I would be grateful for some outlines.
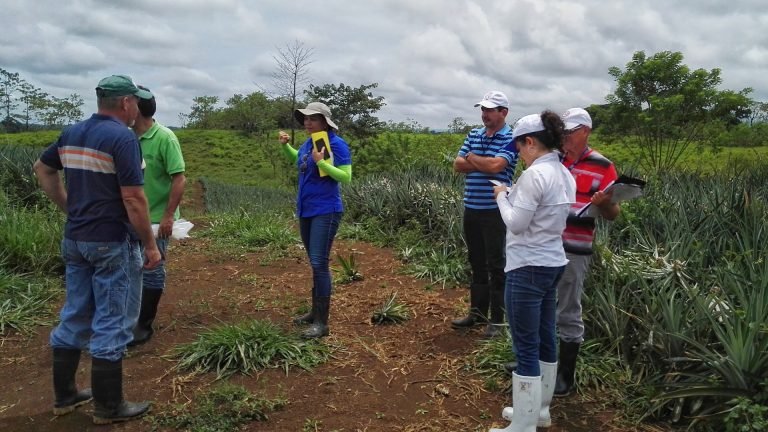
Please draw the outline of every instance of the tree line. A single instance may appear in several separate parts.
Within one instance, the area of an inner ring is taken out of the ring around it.
[[[180,114],[180,120],[184,127],[203,129],[233,129],[251,133],[265,133],[278,128],[292,129],[296,126],[293,116],[293,107],[306,105],[310,101],[321,101],[331,108],[334,120],[345,135],[361,139],[372,136],[389,129],[411,132],[421,132],[429,130],[412,120],[399,123],[381,121],[375,114],[385,105],[384,97],[373,95],[372,90],[378,87],[378,83],[364,84],[356,87],[342,83],[317,85],[310,84],[304,95],[295,102],[288,96],[271,96],[264,91],[256,91],[247,95],[236,94],[225,101],[223,106],[219,105],[220,99],[216,96],[195,96],[189,114]]]
[[[17,72],[13,72],[0,68],[0,119],[0,130],[12,132],[33,130],[39,128],[56,129],[78,121],[83,117],[82,107],[84,103],[83,99],[77,92],[62,98],[47,93],[23,79]]]
[[[719,89],[722,79],[720,69],[692,69],[683,63],[683,53],[664,50],[650,56],[639,50],[623,68],[613,66],[608,72],[615,82],[615,91],[605,97],[607,102],[586,107],[593,117],[594,129],[603,136],[628,144],[644,165],[655,170],[671,167],[690,145],[768,146],[768,103],[751,99],[752,88],[745,88],[737,91]],[[346,84],[308,84],[308,68],[312,61],[312,49],[297,41],[277,49],[271,93],[262,89],[249,94],[235,94],[222,102],[218,96],[195,96],[189,113],[178,114],[181,127],[204,129],[232,129],[251,134],[262,134],[277,128],[301,128],[292,117],[295,107],[311,101],[322,101],[332,109],[334,119],[345,136],[361,141],[384,132],[424,133],[430,130],[411,119],[401,122],[383,122],[375,115],[386,103],[384,97],[373,94],[379,83],[363,84],[357,87]],[[0,68],[0,117],[4,116],[3,125],[27,131],[36,123],[48,127],[57,127],[77,121],[82,117],[83,98],[76,94],[61,98],[50,95],[23,80],[19,75]],[[455,117],[447,127],[450,133],[465,133],[477,125],[469,125],[462,117]]]

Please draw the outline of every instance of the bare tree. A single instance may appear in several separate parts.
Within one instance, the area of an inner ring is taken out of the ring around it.
[[[273,57],[277,64],[277,70],[272,74],[273,84],[280,96],[290,100],[290,115],[291,119],[295,110],[300,87],[308,82],[307,73],[307,68],[312,62],[313,48],[305,46],[303,42],[296,40],[291,44],[287,44],[282,48],[276,47],[278,54]],[[295,127],[295,122],[291,120],[291,135],[292,145],[294,145]]]

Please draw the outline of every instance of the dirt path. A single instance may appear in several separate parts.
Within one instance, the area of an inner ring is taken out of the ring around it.
[[[331,336],[325,340],[334,348],[334,359],[311,371],[290,370],[288,374],[271,369],[250,377],[237,375],[229,380],[265,397],[285,397],[289,402],[286,407],[270,416],[269,422],[253,422],[242,429],[248,431],[304,431],[308,420],[317,422],[319,431],[486,431],[489,427],[506,425],[499,415],[503,406],[509,403],[506,395],[483,390],[483,379],[467,368],[464,360],[477,346],[481,328],[468,332],[453,331],[448,322],[461,311],[463,289],[427,289],[429,282],[402,275],[400,262],[388,251],[362,243],[338,241],[334,250],[344,256],[354,253],[364,280],[335,287],[331,317]],[[308,266],[300,248],[287,257],[264,265],[264,257],[256,253],[233,258],[213,255],[204,238],[174,243],[169,254],[169,285],[161,303],[155,337],[149,344],[130,351],[124,363],[126,397],[130,400],[153,400],[155,412],[169,411],[174,405],[187,403],[213,384],[213,375],[190,376],[171,371],[174,362],[165,357],[176,344],[192,341],[202,329],[222,323],[232,323],[248,319],[268,319],[292,330],[291,316],[308,297],[310,282]],[[0,346],[0,431],[150,431],[149,421],[135,421],[116,426],[98,427],[91,425],[90,406],[58,419],[51,416],[52,394],[50,371],[51,355],[46,339],[51,328],[40,328],[32,338],[13,335],[5,338]],[[565,401],[556,401],[553,410],[555,424],[549,432],[607,430],[602,416],[586,410],[575,396]],[[394,292],[416,316],[402,325],[371,326],[370,314]],[[85,355],[77,378],[80,386],[88,386],[90,363]]]

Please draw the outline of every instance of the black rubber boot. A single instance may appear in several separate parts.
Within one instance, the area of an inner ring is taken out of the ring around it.
[[[316,307],[316,298],[314,295],[314,290],[313,288],[312,304],[311,308],[306,314],[299,316],[295,317],[293,321],[295,325],[306,325],[314,323],[314,315]]]
[[[554,393],[554,397],[565,397],[571,394],[575,386],[575,373],[576,363],[580,347],[580,343],[576,342],[565,342],[561,340],[559,346],[559,357],[558,370]]]
[[[321,338],[329,334],[328,320],[329,316],[330,301],[330,297],[315,297],[314,320],[307,330],[303,332],[301,336],[306,339]]]
[[[473,284],[470,285],[470,309],[468,315],[463,318],[456,319],[451,322],[452,327],[457,328],[468,328],[478,324],[480,324],[488,322],[488,312],[490,291],[489,293],[490,286],[486,284]]]
[[[490,321],[484,332],[484,338],[493,338],[503,331],[505,310],[504,307],[504,286],[492,285],[489,295],[490,315]]]
[[[138,418],[149,411],[150,403],[146,402],[135,403],[123,401],[122,384],[122,360],[112,361],[96,358],[92,358],[92,370],[91,375],[94,403],[93,423],[98,424],[108,424],[126,421]]]
[[[75,378],[78,367],[81,354],[80,350],[57,348],[53,348],[53,381],[55,397],[55,402],[53,410],[53,414],[58,416],[67,414],[73,412],[77,407],[92,401],[92,394],[91,389],[86,389],[78,392],[76,387]]]
[[[136,326],[133,330],[133,339],[127,346],[135,346],[143,344],[150,340],[154,332],[152,325],[156,316],[160,299],[163,293],[163,289],[143,289],[142,294],[141,309],[138,321]]]

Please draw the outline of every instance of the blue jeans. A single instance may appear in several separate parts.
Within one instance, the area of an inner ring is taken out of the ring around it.
[[[506,279],[505,302],[515,353],[518,364],[516,374],[523,376],[541,376],[539,360],[551,363],[557,362],[555,321],[556,323],[556,302],[557,284],[563,273],[564,267],[525,266],[508,272]]]
[[[66,239],[62,240],[62,253],[66,267],[66,299],[60,314],[60,324],[51,332],[50,343],[53,348],[78,349],[89,349],[91,356],[112,361],[116,361],[122,358],[128,342],[132,340],[132,331],[138,312],[138,304],[132,306],[133,298],[140,298],[140,279],[143,257],[139,243],[127,241],[117,242],[85,242]]]
[[[331,247],[339,226],[343,213],[339,212],[335,212],[306,218],[300,218],[300,235],[308,256],[312,270],[313,276],[313,297],[330,297],[332,289],[331,275],[329,265]]]
[[[155,268],[151,269],[144,269],[142,274],[143,284],[143,288],[148,289],[155,289],[162,290],[165,288],[166,272],[165,265],[164,265],[170,238],[157,238],[156,241],[157,246],[163,258]]]

